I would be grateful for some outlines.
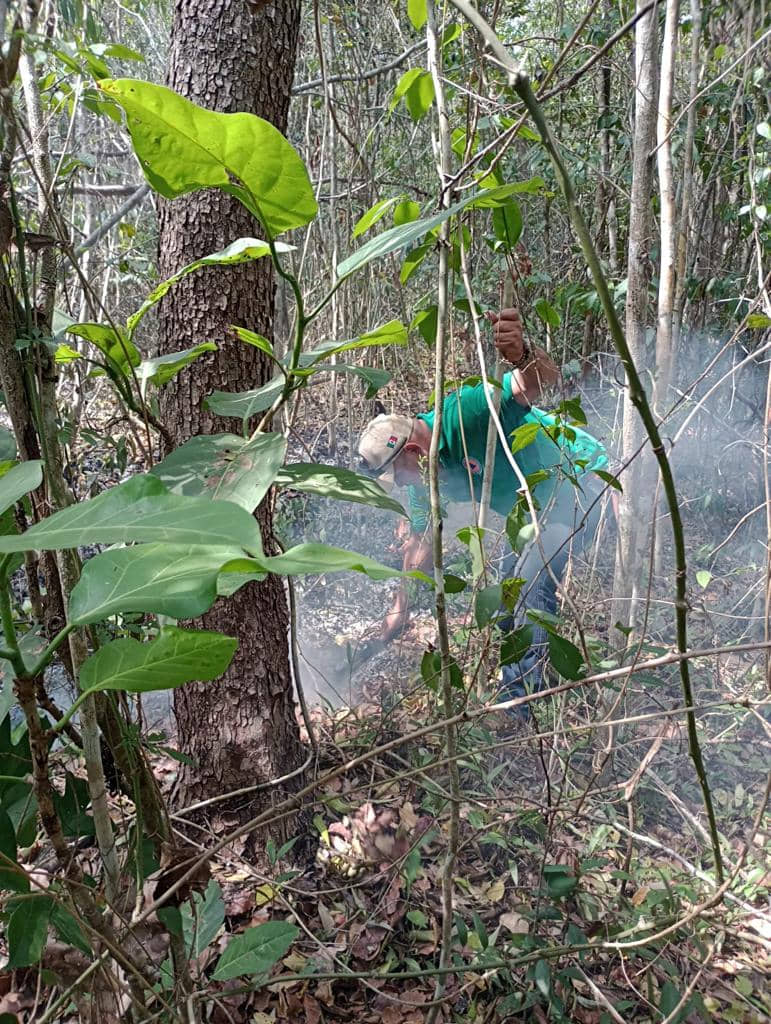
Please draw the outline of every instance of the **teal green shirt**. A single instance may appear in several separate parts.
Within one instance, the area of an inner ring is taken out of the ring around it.
[[[500,410],[501,425],[509,440],[516,429],[530,423],[540,426],[533,440],[513,455],[525,477],[544,469],[550,476],[533,487],[533,494],[542,509],[551,503],[551,515],[570,521],[574,506],[574,485],[568,477],[577,477],[588,470],[605,468],[608,454],[601,442],[579,428],[563,426],[564,433],[555,438],[555,417],[536,408],[521,405],[511,393],[511,373],[503,376]],[[444,398],[439,452],[441,493],[444,501],[471,501],[471,487],[476,501],[480,499],[485,463],[486,443],[490,416],[482,381],[474,386],[465,385]],[[518,498],[520,484],[499,439],[496,448],[491,500],[491,507],[501,515],[507,515]],[[409,486],[408,491],[410,517],[413,530],[419,531],[425,528],[430,513],[425,487]],[[431,411],[418,416],[433,428],[435,413]]]

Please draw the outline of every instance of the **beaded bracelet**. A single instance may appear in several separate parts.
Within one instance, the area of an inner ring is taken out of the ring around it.
[[[523,345],[523,351],[521,356],[516,362],[512,362],[513,369],[520,371],[524,369],[529,364],[532,359],[532,353],[528,345]]]

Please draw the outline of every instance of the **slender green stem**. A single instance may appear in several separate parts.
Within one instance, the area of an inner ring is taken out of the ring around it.
[[[90,689],[83,692],[77,697],[71,706],[67,709],[59,720],[51,726],[49,731],[52,733],[59,733],[71,719],[85,701],[92,697],[98,692],[98,689]]]
[[[306,317],[306,325],[312,322],[323,310],[329,303],[337,291],[348,278],[347,277],[338,278],[332,287],[320,301]]]
[[[570,218],[590,270],[609,324],[614,344],[624,366],[630,391],[630,398],[640,417],[651,442],[652,451],[657,461],[670,512],[675,558],[675,609],[677,648],[682,653],[687,652],[687,565],[684,531],[672,469],[659,431],[614,306],[611,295],[586,223],[578,207],[570,178],[540,107],[527,79],[520,77],[514,88],[527,107],[539,131],[543,144],[550,156],[567,205]],[[716,873],[719,883],[724,879],[724,869],[713,802],[699,743],[695,716],[691,711],[687,716],[689,750],[700,784],[708,820]],[[686,707],[694,704],[688,659],[680,661],[681,687]]]
[[[17,677],[23,678],[28,675],[19,646],[14,623],[8,580],[8,572],[11,559],[11,555],[6,555],[0,561],[0,620],[7,646],[7,650],[4,656],[11,664]]]
[[[42,652],[40,657],[33,667],[27,672],[32,678],[42,673],[59,647],[76,627],[72,624],[68,623],[53,639]]]

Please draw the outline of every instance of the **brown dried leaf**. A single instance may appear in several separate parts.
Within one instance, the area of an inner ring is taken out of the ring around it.
[[[320,1024],[322,1012],[320,1004],[314,997],[306,993],[303,999],[303,1006],[306,1018],[306,1024]]]

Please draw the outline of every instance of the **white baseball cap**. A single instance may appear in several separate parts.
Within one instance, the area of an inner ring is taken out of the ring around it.
[[[393,486],[394,480],[393,463],[409,440],[413,430],[414,420],[410,417],[398,414],[381,414],[368,423],[361,435],[358,448],[359,455],[366,462],[365,470],[369,475],[378,479],[380,483],[387,487]]]

